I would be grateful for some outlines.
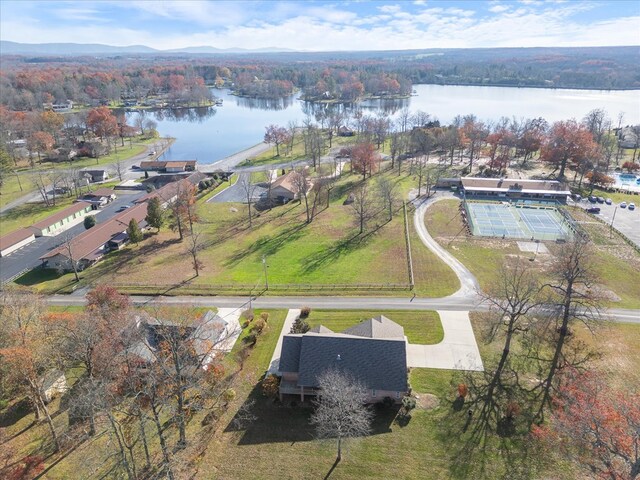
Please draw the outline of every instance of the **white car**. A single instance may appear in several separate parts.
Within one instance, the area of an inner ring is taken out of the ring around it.
[[[626,208],[627,206],[626,202],[623,202],[619,204],[620,208]]]

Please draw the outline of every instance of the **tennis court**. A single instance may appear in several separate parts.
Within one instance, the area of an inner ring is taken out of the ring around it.
[[[522,239],[533,239],[548,240],[567,239],[572,236],[571,229],[565,220],[556,208],[550,207],[526,205],[515,206],[507,203],[493,202],[467,202],[466,207],[470,230],[474,235]]]

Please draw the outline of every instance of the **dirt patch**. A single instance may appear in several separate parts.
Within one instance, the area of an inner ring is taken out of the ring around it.
[[[438,397],[432,394],[424,393],[420,393],[415,395],[417,406],[425,410],[430,410],[434,409],[438,407],[440,403]]]

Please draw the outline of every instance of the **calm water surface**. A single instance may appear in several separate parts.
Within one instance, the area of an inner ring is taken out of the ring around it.
[[[619,112],[624,112],[624,124],[640,124],[640,90],[622,91],[569,90],[494,87],[415,85],[415,95],[408,99],[367,101],[360,104],[361,108],[371,115],[383,110],[392,117],[406,107],[412,112],[420,110],[428,113],[445,124],[450,123],[456,115],[474,114],[480,119],[488,122],[495,121],[502,117],[529,118],[542,117],[550,122],[572,118],[580,119],[592,109],[599,108],[605,109],[616,124]],[[293,96],[273,101],[241,98],[230,95],[227,91],[214,90],[214,94],[223,100],[223,106],[219,107],[154,112],[150,114],[158,123],[160,135],[176,137],[176,141],[162,158],[180,160],[195,159],[204,164],[213,163],[232,154],[261,142],[267,125],[272,124],[287,126],[291,121],[301,124],[308,115],[314,116],[318,111],[330,107],[305,103]]]

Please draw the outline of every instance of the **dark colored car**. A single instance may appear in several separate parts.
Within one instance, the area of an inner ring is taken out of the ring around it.
[[[589,202],[594,203],[598,202],[597,201],[596,197],[594,196],[589,196],[588,198]]]
[[[597,202],[602,204],[605,203],[605,199],[602,197],[597,197]]]
[[[591,207],[585,210],[589,213],[596,214],[600,213],[600,207]]]

